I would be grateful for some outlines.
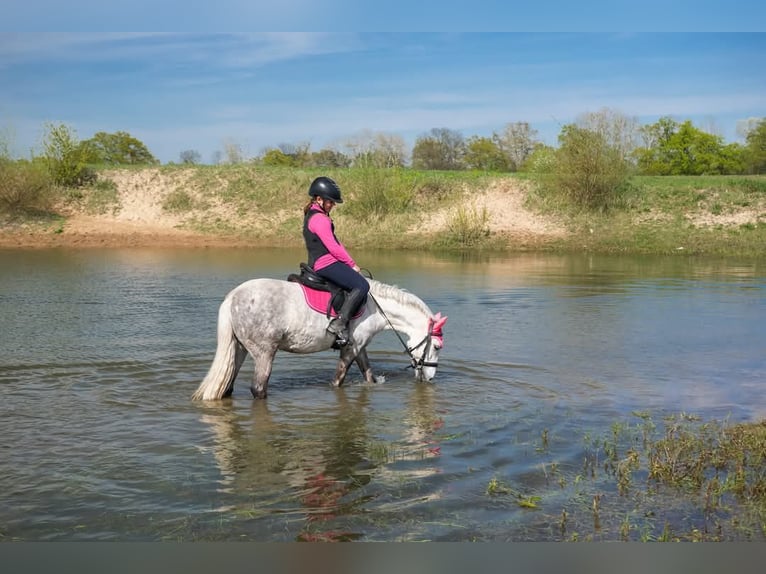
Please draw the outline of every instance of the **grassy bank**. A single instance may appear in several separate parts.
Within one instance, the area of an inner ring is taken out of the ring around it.
[[[163,208],[184,218],[186,228],[206,233],[224,234],[273,242],[280,245],[302,245],[301,229],[304,205],[309,201],[307,190],[311,181],[319,175],[331,175],[342,188],[344,203],[332,211],[339,235],[344,242],[357,248],[417,249],[471,247],[470,234],[480,234],[482,247],[498,246],[492,240],[486,222],[460,219],[466,213],[458,207],[462,198],[478,193],[489,185],[492,177],[481,174],[452,172],[421,172],[410,170],[352,169],[320,170],[242,166],[206,167],[183,170],[183,181],[163,200]],[[455,212],[435,241],[433,230],[423,229],[437,211],[454,207]]]
[[[3,231],[38,222],[41,232],[51,232],[51,221],[66,233],[60,220],[78,212],[108,218],[124,212],[128,203],[155,202],[156,212],[172,221],[173,226],[207,235],[244,239],[260,244],[301,245],[300,226],[309,183],[317,175],[330,175],[340,183],[346,202],[333,212],[340,238],[351,247],[421,250],[533,250],[613,253],[734,255],[761,257],[766,255],[766,177],[701,176],[633,177],[619,194],[619,200],[606,212],[583,211],[563,202],[525,174],[488,174],[472,172],[439,172],[402,169],[345,169],[319,170],[242,165],[222,166],[166,166],[146,168],[97,169],[97,182],[79,190],[57,190],[54,200],[42,202],[43,208],[25,209],[20,201],[2,215]],[[518,227],[514,219],[523,217],[542,223],[537,227]]]
[[[606,213],[581,211],[562,203],[555,198],[547,197],[536,186],[529,195],[527,205],[538,212],[561,215],[568,230],[568,236],[553,244],[553,249],[610,253],[671,254],[707,254],[753,256],[760,257],[766,255],[766,178],[762,176],[667,176],[663,177],[637,176],[632,178],[622,192],[616,205]]]

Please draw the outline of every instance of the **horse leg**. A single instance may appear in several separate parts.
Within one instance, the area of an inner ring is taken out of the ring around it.
[[[367,356],[366,348],[362,348],[356,358],[356,362],[365,379],[368,384],[373,384],[376,382],[376,378],[373,374],[368,355]]]
[[[266,399],[268,382],[271,374],[274,358],[277,350],[276,346],[267,347],[257,346],[252,340],[247,340],[245,346],[253,358],[254,364],[254,374],[252,383],[250,389],[252,394],[255,399]]]
[[[233,392],[234,386],[234,381],[245,359],[247,354],[247,350],[241,345],[237,345],[235,351],[234,368],[234,372],[233,377],[230,383],[223,393],[222,398],[231,396]]]
[[[331,382],[331,386],[336,387],[340,387],[343,383],[347,374],[349,366],[355,360],[356,356],[348,350],[344,349],[340,357],[336,368],[336,372],[333,381]]]

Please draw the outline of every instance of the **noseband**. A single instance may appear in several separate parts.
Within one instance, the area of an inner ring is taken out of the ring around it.
[[[424,358],[430,350],[432,344],[433,328],[433,322],[429,322],[429,330],[426,336],[416,345],[412,347],[405,347],[405,351],[409,354],[411,362],[410,367],[407,368],[419,369],[423,367],[438,367],[438,362],[425,361]],[[420,358],[417,360],[413,354],[413,351],[424,345],[426,345]]]

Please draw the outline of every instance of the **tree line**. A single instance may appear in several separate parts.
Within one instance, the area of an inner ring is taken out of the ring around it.
[[[703,131],[688,120],[681,122],[665,116],[653,124],[641,125],[635,120],[609,108],[582,115],[574,122],[563,126],[558,136],[558,147],[549,146],[541,142],[536,131],[526,122],[511,122],[490,136],[464,136],[461,132],[447,128],[435,128],[419,136],[410,151],[400,136],[366,131],[335,146],[313,152],[308,144],[282,144],[264,149],[257,157],[247,158],[236,142],[226,142],[223,152],[217,153],[213,163],[253,163],[258,165],[309,168],[346,168],[350,167],[397,168],[409,167],[419,170],[477,170],[487,172],[526,172],[535,177],[541,186],[581,207],[607,209],[616,202],[630,175],[736,175],[766,173],[766,118],[751,118],[743,128],[744,143],[725,143],[721,136]],[[113,133],[99,132],[87,140],[79,141],[73,129],[64,123],[46,124],[42,153],[23,160],[11,160],[7,144],[0,139],[0,208],[10,212],[22,210],[24,205],[39,205],[35,198],[44,197],[51,186],[74,188],[96,182],[96,166],[156,165],[160,163],[143,142],[123,131]],[[183,150],[179,157],[180,164],[193,165],[201,162],[201,156],[196,150]]]
[[[402,137],[395,135],[367,131],[332,147],[311,151],[309,144],[282,144],[265,148],[257,157],[246,159],[240,147],[235,142],[228,142],[223,152],[217,152],[212,163],[241,163],[246,161],[271,166],[341,168],[365,166],[378,168],[407,167],[422,170],[476,170],[490,172],[533,171],[550,162],[553,155],[574,138],[617,154],[624,160],[633,173],[648,175],[696,175],[755,174],[766,173],[766,118],[750,119],[743,127],[744,143],[725,143],[722,136],[704,131],[689,120],[681,122],[669,117],[663,117],[653,124],[640,125],[637,121],[612,110],[605,109],[582,115],[574,123],[563,126],[558,136],[558,147],[545,145],[538,136],[538,132],[528,122],[511,122],[490,136],[464,136],[461,132],[447,128],[434,128],[416,138],[413,148],[409,151]],[[180,153],[180,163],[192,164],[201,162],[201,155],[192,149]]]

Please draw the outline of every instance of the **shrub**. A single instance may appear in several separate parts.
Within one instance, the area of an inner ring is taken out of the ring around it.
[[[610,145],[602,134],[572,125],[564,126],[559,137],[560,146],[556,153],[553,180],[555,186],[571,203],[581,208],[599,210],[606,210],[617,202],[620,190],[624,187],[629,175],[629,165],[621,152],[616,146]]]
[[[344,213],[365,221],[403,212],[411,205],[415,195],[414,185],[408,178],[402,177],[398,169],[361,168],[353,171],[354,177],[350,182],[340,184],[345,194],[353,195],[353,200],[344,206]]]
[[[163,210],[172,213],[184,213],[190,211],[194,208],[194,201],[190,194],[186,190],[177,189],[167,195],[162,204]]]
[[[39,212],[48,210],[51,201],[52,187],[50,177],[44,168],[38,164],[25,161],[18,161],[14,162],[6,159],[0,159],[0,211],[9,214],[15,214]]]
[[[448,221],[446,235],[443,241],[447,244],[463,248],[470,247],[476,247],[484,244],[490,235],[489,223],[489,214],[486,207],[479,209],[473,207],[469,208],[459,206],[450,217]]]
[[[63,124],[50,123],[46,127],[47,132],[44,137],[43,145],[44,151],[43,159],[54,183],[66,187],[76,187],[95,182],[97,174],[88,166],[89,156],[87,146],[81,146],[77,140],[73,129]]]

